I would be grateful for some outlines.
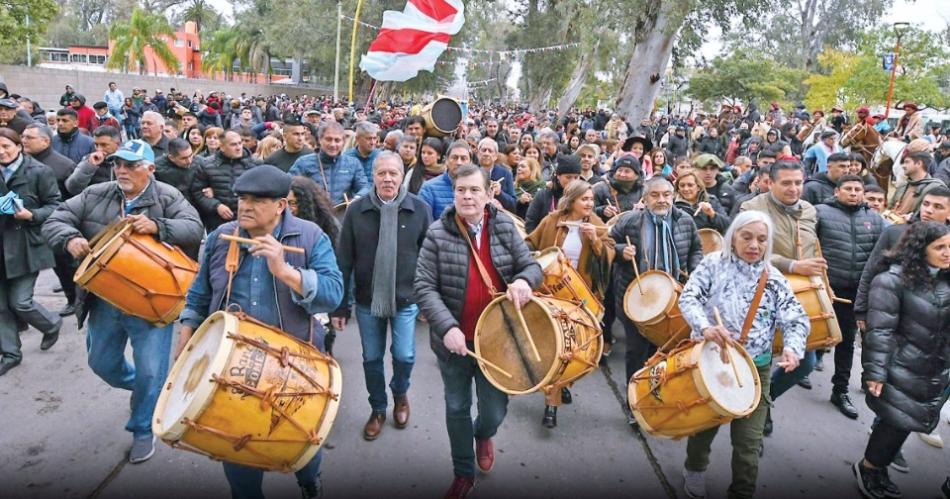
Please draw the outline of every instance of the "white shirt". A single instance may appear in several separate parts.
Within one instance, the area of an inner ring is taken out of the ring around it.
[[[573,226],[568,228],[568,232],[563,243],[561,248],[565,255],[570,261],[573,267],[577,270],[579,260],[583,245],[579,229],[579,227]]]

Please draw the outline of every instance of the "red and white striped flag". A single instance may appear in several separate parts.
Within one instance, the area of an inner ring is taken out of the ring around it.
[[[420,70],[432,71],[439,56],[445,51],[452,36],[458,33],[464,23],[464,7],[461,0],[408,0],[403,12],[391,11],[384,12],[382,26],[377,37],[369,46],[368,53],[362,56],[359,66],[373,78],[382,81],[406,81],[416,76]]]

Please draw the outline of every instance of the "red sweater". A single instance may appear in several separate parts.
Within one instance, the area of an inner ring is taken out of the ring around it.
[[[477,323],[480,316],[486,307],[493,299],[491,292],[484,282],[478,269],[474,253],[469,251],[469,273],[466,285],[465,298],[462,309],[460,329],[464,334],[467,341],[474,341],[474,336]],[[490,250],[490,241],[487,214],[486,209],[486,216],[481,234],[481,241],[478,247],[478,254],[489,275],[497,292],[506,292],[506,285],[493,265]]]

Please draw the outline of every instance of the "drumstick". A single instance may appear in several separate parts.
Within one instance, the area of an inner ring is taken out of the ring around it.
[[[840,299],[836,297],[830,283],[826,268],[822,272],[822,278],[827,288],[829,297],[834,301],[838,301],[842,303],[851,303],[851,301],[844,299]],[[815,241],[816,249],[816,253],[818,258],[823,258],[823,254],[821,248],[820,242],[817,238]]]
[[[515,310],[521,326],[528,340],[529,346],[531,347],[532,351],[534,357],[537,362],[541,362],[540,356],[534,341],[527,326],[523,313],[520,307],[515,306]]]
[[[585,223],[578,221],[562,221],[557,224],[558,227],[580,227]],[[609,230],[609,228],[605,226],[595,226],[594,229],[598,231]]]
[[[696,209],[692,216],[695,217],[701,212],[702,208],[701,205],[700,207]]]
[[[727,344],[725,348],[735,377],[738,385],[741,389],[742,385],[739,374],[731,350]],[[718,326],[724,328],[720,313],[717,307],[713,306],[713,310]]]
[[[636,254],[631,260],[634,268],[638,288],[641,295],[644,295],[639,279],[640,276],[637,263],[636,262]],[[629,246],[633,246],[630,240],[629,236],[625,236],[627,245]]]
[[[222,234],[218,237],[224,240],[256,245],[262,242],[254,239],[253,239],[230,235],[228,234]],[[282,245],[285,251],[292,253],[304,254],[305,252],[304,248]]]
[[[470,356],[490,367],[504,375],[509,378],[513,378],[512,374],[509,373],[495,364],[479,356],[472,351],[466,348],[466,353]]]

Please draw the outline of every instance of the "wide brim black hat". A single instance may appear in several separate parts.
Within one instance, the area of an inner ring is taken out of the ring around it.
[[[623,144],[621,150],[628,153],[631,149],[633,144],[638,143],[638,142],[642,144],[644,149],[644,153],[648,153],[653,149],[653,145],[652,141],[648,138],[640,135],[627,138]]]

